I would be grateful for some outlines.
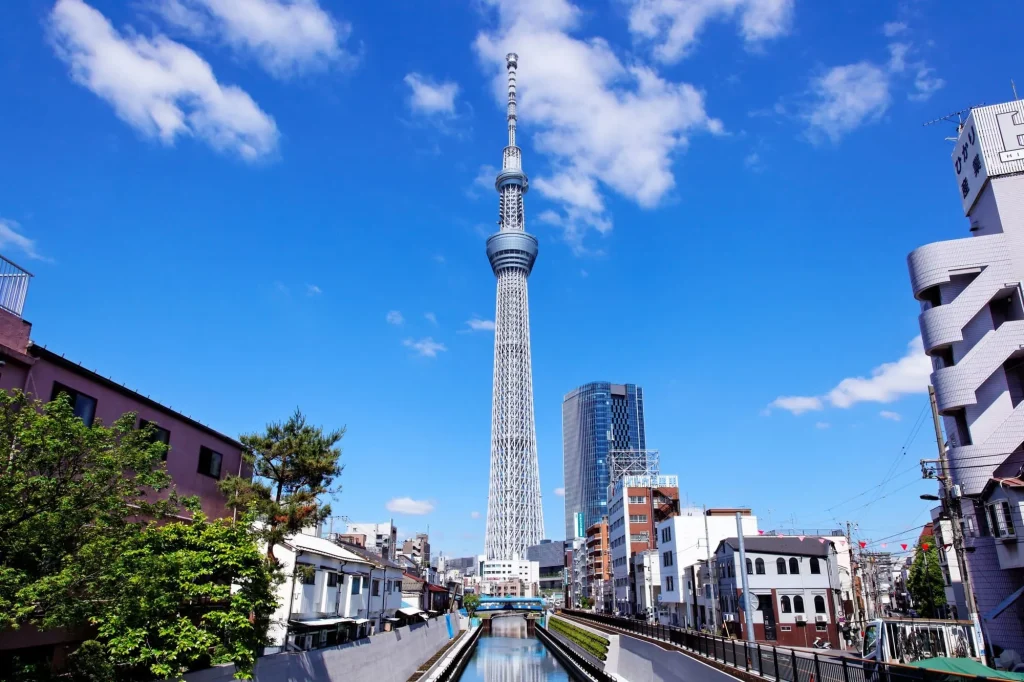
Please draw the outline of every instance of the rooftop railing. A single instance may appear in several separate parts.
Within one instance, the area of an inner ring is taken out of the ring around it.
[[[5,257],[0,254],[0,308],[21,318],[27,295],[29,280],[33,275]]]

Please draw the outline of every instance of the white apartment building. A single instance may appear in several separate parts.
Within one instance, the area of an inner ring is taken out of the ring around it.
[[[987,639],[992,645],[1024,653],[1024,622],[1019,616],[1024,588],[1024,559],[1016,545],[1024,499],[1020,484],[1024,454],[1024,212],[1024,101],[974,108],[961,128],[951,159],[970,236],[923,245],[907,257],[913,293],[920,304],[921,343],[932,364],[931,381],[947,439],[954,494],[965,516],[968,572]]]
[[[311,534],[302,533],[289,537],[284,543],[275,545],[274,552],[287,578],[277,589],[278,608],[272,619],[268,634],[269,643],[268,654],[287,650],[319,648],[367,636],[381,629],[386,621],[401,607],[401,569],[367,552],[339,545]]]
[[[635,554],[632,558],[636,595],[636,613],[645,615],[649,622],[658,622],[663,610],[662,605],[660,568],[661,558],[658,549],[652,549]]]
[[[496,584],[518,579],[523,583],[524,596],[536,596],[539,592],[539,562],[522,559],[513,559],[509,560],[484,560],[482,568],[482,577],[485,593],[493,594],[486,586],[489,583]]]
[[[661,586],[662,623],[694,628],[709,622],[710,614],[706,611],[702,619],[695,596],[693,566],[708,557],[722,540],[737,533],[736,511],[741,512],[741,526],[744,535],[756,535],[758,530],[758,519],[747,509],[716,509],[686,508],[680,510],[679,514],[657,524],[657,549],[661,558],[659,569]],[[715,591],[714,584],[707,589]]]
[[[752,613],[742,589],[742,571],[746,571],[749,590],[757,598],[753,616],[755,639],[784,646],[810,647],[817,638],[830,642],[833,648],[840,648],[840,627],[841,609],[836,547],[829,539],[817,537],[792,537],[755,536],[744,537],[746,566],[741,564],[738,539],[734,537],[723,540],[716,549],[714,556],[714,568],[719,589],[718,609],[731,633],[742,638],[745,634],[745,619]]]
[[[397,528],[391,521],[382,523],[348,523],[347,528],[347,534],[354,535],[362,535],[366,536],[365,548],[387,559],[393,560],[397,553]]]

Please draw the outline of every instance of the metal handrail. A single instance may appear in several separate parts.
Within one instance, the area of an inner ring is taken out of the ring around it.
[[[33,275],[29,272],[4,256],[0,255],[0,308],[21,318],[27,294],[29,281]]]

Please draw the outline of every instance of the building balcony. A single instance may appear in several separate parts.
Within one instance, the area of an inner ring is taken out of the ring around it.
[[[977,403],[976,391],[985,381],[1011,357],[1024,354],[1024,321],[1008,321],[1002,323],[999,328],[986,333],[957,364],[934,371],[932,377],[938,408],[943,413],[958,408]]]
[[[922,293],[934,286],[949,282],[952,275],[959,271],[968,271],[973,268],[980,268],[1008,260],[1009,251],[1003,234],[990,235],[935,242],[920,247],[911,252],[908,257],[908,266],[914,298],[922,299]]]
[[[29,282],[33,275],[8,259],[0,255],[0,309],[21,318],[27,294]]]

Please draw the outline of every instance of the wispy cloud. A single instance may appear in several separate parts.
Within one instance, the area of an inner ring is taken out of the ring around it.
[[[460,88],[455,82],[447,81],[439,82],[415,72],[406,75],[403,80],[406,85],[410,88],[409,105],[413,112],[425,115],[455,115],[456,99]]]
[[[474,178],[472,184],[467,188],[466,193],[469,197],[475,199],[493,192],[495,185],[495,180],[499,170],[495,166],[488,164],[482,164],[478,170],[477,174]]]
[[[831,424],[829,422],[819,421],[815,423],[815,428],[820,429],[818,430],[823,430],[831,428]]]
[[[400,497],[389,500],[386,504],[386,509],[394,513],[409,515],[425,515],[430,513],[434,510],[435,506],[433,502],[425,500],[416,500],[409,497]]]
[[[764,170],[764,165],[761,157],[759,153],[755,151],[748,154],[744,159],[744,166],[753,172],[758,173]]]
[[[448,350],[446,346],[442,343],[434,341],[432,337],[426,337],[418,340],[412,339],[404,339],[403,345],[412,349],[420,356],[432,358],[436,357],[439,352],[444,352]]]
[[[318,286],[314,284],[308,284],[307,287],[307,295],[312,296],[316,296],[322,294],[322,289]]]
[[[472,511],[470,514],[470,518],[473,519],[477,519],[481,518],[481,513],[478,511]]]
[[[386,314],[385,318],[387,323],[396,326],[404,324],[404,317],[400,311],[396,310],[391,310]]]
[[[891,22],[887,22],[883,24],[882,31],[885,36],[891,38],[906,32],[908,28],[907,23],[896,21]]]
[[[908,94],[908,98],[912,101],[926,101],[936,92],[945,86],[945,80],[934,75],[936,70],[927,66],[919,65],[917,69],[914,81],[914,92]]]
[[[308,71],[322,69],[336,63],[354,63],[355,57],[342,47],[351,35],[351,25],[335,18],[321,7],[316,0],[155,0],[154,7],[165,21],[195,38],[217,39],[226,43],[241,54],[254,56],[272,76],[285,78]]]
[[[678,154],[686,148],[691,133],[722,133],[723,124],[706,113],[703,92],[688,83],[665,80],[652,68],[633,58],[624,63],[603,38],[576,36],[581,27],[581,9],[568,0],[487,0],[485,4],[497,9],[497,28],[479,33],[473,47],[494,75],[492,92],[503,105],[507,96],[505,55],[516,50],[521,56],[519,85],[525,114],[528,106],[533,148],[549,158],[552,171],[532,178],[535,189],[559,205],[561,220],[549,222],[560,228],[577,255],[588,252],[578,246],[590,232],[607,232],[613,225],[602,193],[609,189],[646,208],[657,206],[675,186],[673,168]],[[609,134],[610,130],[628,131],[628,134]]]
[[[884,419],[895,421],[901,421],[902,417],[900,413],[895,412],[886,410],[883,410],[878,413]]]
[[[878,120],[888,109],[890,102],[888,74],[878,66],[868,62],[834,67],[811,82],[814,103],[805,115],[812,141],[825,137],[835,143],[849,132],[870,121]]]
[[[909,343],[905,355],[896,361],[882,364],[872,370],[870,377],[855,377],[842,379],[830,392],[820,396],[780,396],[769,405],[768,410],[775,408],[782,409],[797,415],[810,411],[821,411],[826,405],[836,408],[845,409],[861,402],[890,403],[906,395],[926,392],[932,370],[931,361],[924,352],[921,337],[917,336]]]
[[[559,487],[554,490],[554,494],[559,497],[564,497],[565,493],[565,491],[564,487]]]
[[[49,261],[50,259],[45,257],[38,251],[36,241],[22,234],[21,227],[17,222],[0,218],[0,249],[13,249],[34,260]]]
[[[477,331],[494,331],[495,327],[495,324],[493,320],[482,319],[474,317],[466,322],[467,327],[466,331],[476,332]]]
[[[434,325],[437,325],[437,319],[435,313],[431,312],[424,313],[424,318]]]
[[[120,118],[147,136],[156,137],[169,146],[179,137],[196,137],[217,150],[235,153],[248,161],[272,154],[277,147],[278,131],[275,122],[239,87],[219,84],[210,65],[191,49],[162,35],[148,38],[131,30],[122,36],[100,12],[80,0],[58,0],[49,17],[51,39],[57,55],[69,65],[72,79],[110,104]]]
[[[715,20],[738,20],[740,33],[749,47],[756,48],[765,41],[787,34],[792,20],[794,0],[632,0],[628,26],[633,34],[652,43],[655,57],[659,60],[668,63],[677,62],[690,53],[705,25]]]

